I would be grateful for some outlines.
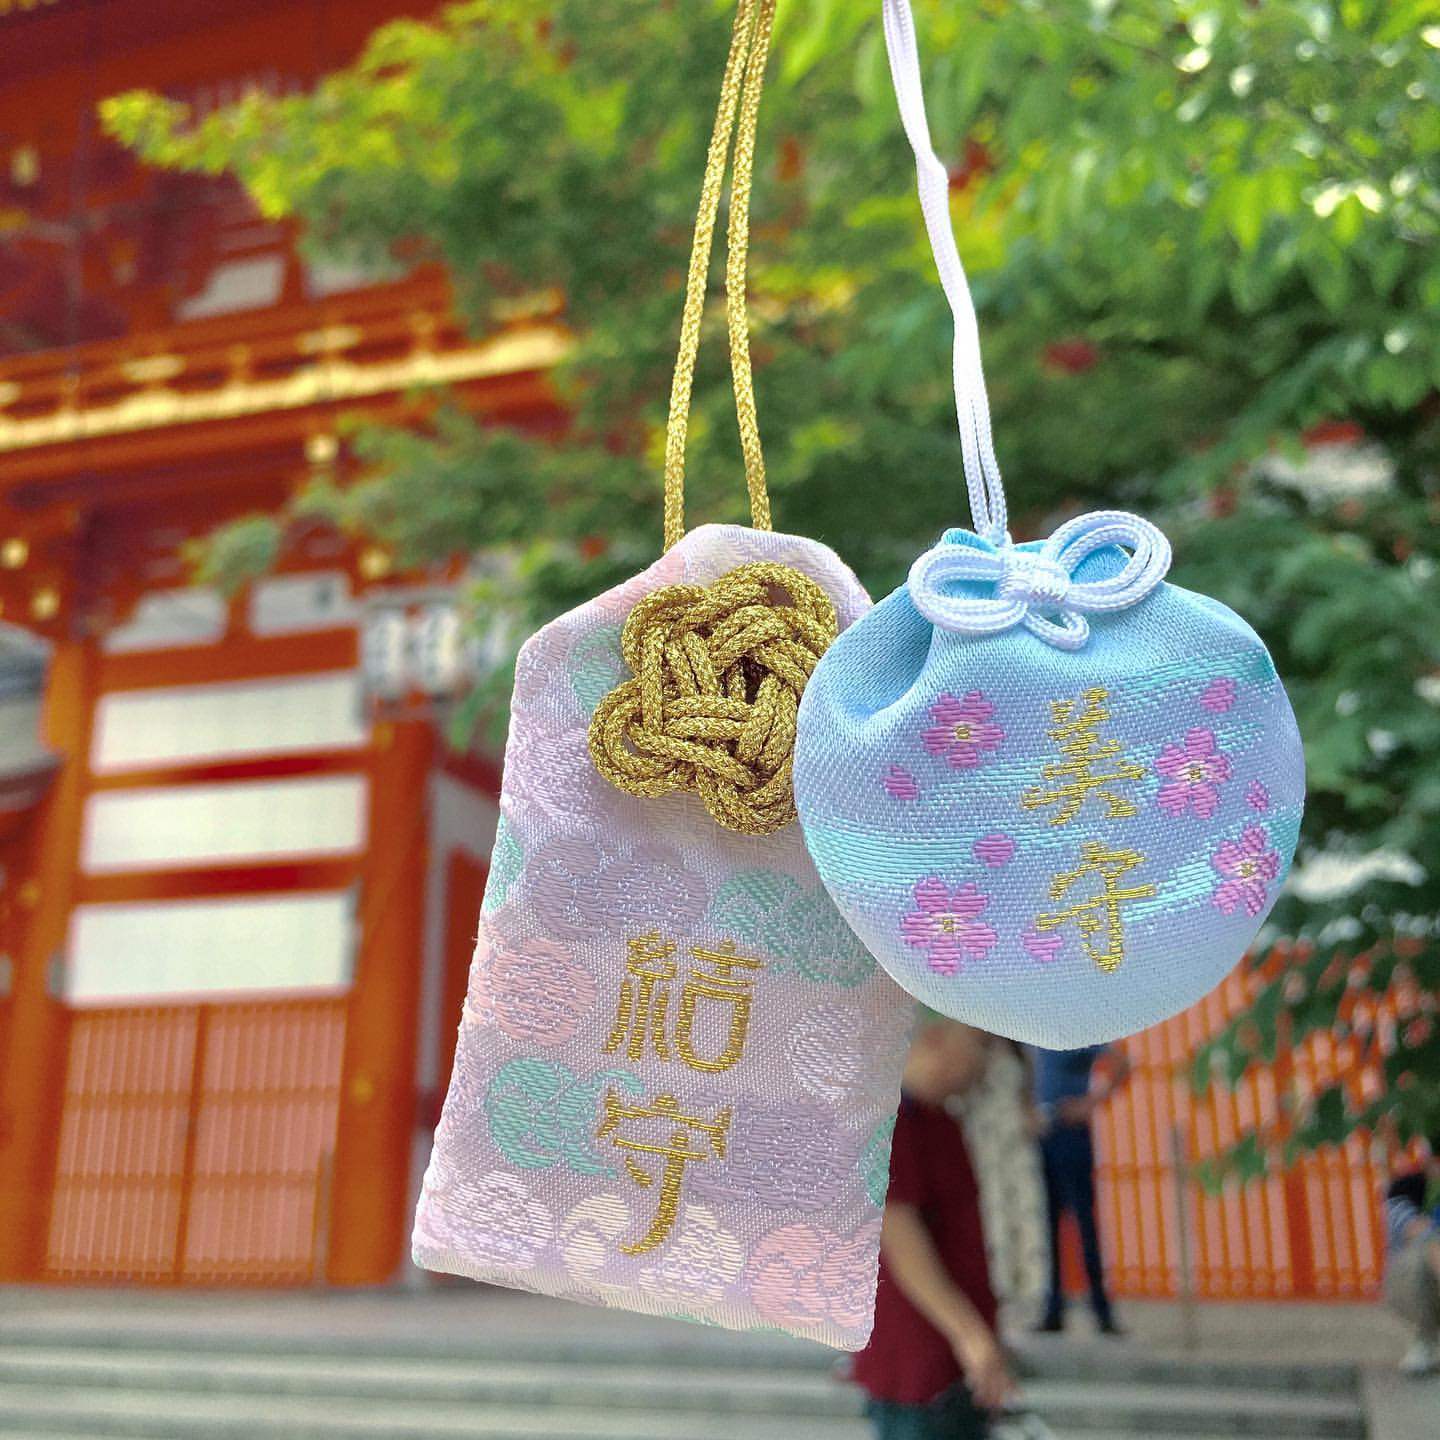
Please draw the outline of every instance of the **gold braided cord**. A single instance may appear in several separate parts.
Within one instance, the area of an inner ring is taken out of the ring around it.
[[[712,817],[725,828],[753,835],[771,834],[796,818],[792,774],[798,702],[815,664],[839,632],[835,607],[818,584],[789,566],[762,562],[743,565],[707,586],[671,585],[638,602],[622,630],[621,651],[634,676],[609,692],[594,713],[589,730],[589,751],[600,775],[630,795],[656,797],[682,790],[696,790]]]
[[[668,550],[684,533],[684,464],[688,422],[713,237],[741,79],[749,46],[749,33],[753,0],[740,0],[722,82],[720,100],[709,145],[688,269],[679,347],[673,378],[667,427],[664,472],[665,506],[665,545]]]
[[[726,297],[732,376],[741,444],[754,528],[769,530],[772,526],[751,364],[747,299],[747,268],[751,193],[759,107],[775,10],[775,0],[761,0],[755,35],[747,65],[733,162],[727,244]]]
[[[679,350],[672,382],[664,461],[665,548],[673,546],[684,534],[684,475],[687,432],[713,238],[737,110],[741,113],[728,238],[727,305],[731,339],[732,369],[754,526],[768,530],[770,522],[749,355],[745,281],[750,189],[760,94],[771,34],[775,0],[739,0],[715,123],[709,145],[686,282]]]
[[[692,789],[721,826],[760,837],[794,821],[793,760],[799,699],[816,664],[839,632],[835,607],[818,584],[793,568],[772,562],[740,566],[707,586],[673,585],[645,597],[633,609],[622,632],[622,653],[633,674],[602,699],[591,720],[588,746],[597,771],[630,795],[655,797]],[[775,0],[739,0],[707,159],[687,276],[679,349],[672,385],[665,454],[665,548],[683,538],[685,448],[715,225],[734,133],[725,286],[732,378],[753,526],[768,531],[771,522],[750,355],[747,298],[748,237],[758,115],[774,20]]]

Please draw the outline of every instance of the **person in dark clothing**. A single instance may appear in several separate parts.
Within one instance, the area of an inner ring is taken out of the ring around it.
[[[878,1440],[981,1440],[990,1432],[989,1414],[1007,1401],[1014,1387],[996,1332],[998,1306],[989,1279],[978,1188],[960,1125],[946,1112],[945,1101],[965,1087],[976,1071],[975,1031],[939,1018],[922,1021],[907,1061],[891,1153],[891,1179],[884,1214],[874,1328],[868,1347],[853,1358],[851,1375],[869,1394],[868,1412]]]
[[[1037,1130],[1041,1151],[1049,1222],[1050,1272],[1047,1304],[1037,1330],[1051,1334],[1064,1328],[1065,1299],[1062,1287],[1060,1233],[1062,1216],[1067,1210],[1074,1216],[1079,1231],[1092,1308],[1101,1334],[1116,1336],[1123,1333],[1116,1321],[1106,1285],[1096,1212],[1095,1159],[1091,1122],[1095,1110],[1129,1077],[1130,1064],[1122,1049],[1100,1045],[1066,1051],[1032,1049]]]

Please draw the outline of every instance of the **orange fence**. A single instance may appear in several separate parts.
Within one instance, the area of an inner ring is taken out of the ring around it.
[[[344,999],[73,1011],[44,1276],[58,1280],[131,1279],[161,1283],[304,1284],[323,1274],[329,1175],[335,1144],[347,1007]],[[1278,1097],[1275,1072],[1260,1068],[1236,1092],[1191,1093],[1186,1065],[1198,1045],[1246,1005],[1254,980],[1239,973],[1193,1011],[1125,1043],[1136,1069],[1100,1121],[1100,1204],[1116,1293],[1138,1297],[1174,1297],[1182,1288],[1181,1210],[1185,1214],[1193,1293],[1214,1299],[1357,1298],[1377,1293],[1382,1263],[1377,1204],[1381,1173],[1361,1141],[1309,1159],[1288,1174],[1209,1195],[1188,1179],[1178,1185],[1173,1137],[1178,1133],[1189,1161],[1219,1151],[1256,1122],[1273,1118]],[[1334,1072],[1334,1045],[1322,1036],[1295,1060],[1295,1070],[1312,1083]]]
[[[114,1279],[214,1284],[304,1283],[323,1271],[323,1219],[335,1142],[346,1012],[344,999],[72,1012],[64,1099],[45,1266],[47,1279]]]
[[[1182,1258],[1188,1250],[1192,1293],[1218,1299],[1359,1298],[1377,1294],[1383,1265],[1378,1197],[1384,1179],[1368,1146],[1358,1139],[1304,1160],[1291,1172],[1212,1194],[1186,1178],[1177,1184],[1176,1144],[1182,1157],[1181,1176],[1191,1162],[1219,1154],[1253,1126],[1274,1122],[1281,1085],[1292,1072],[1305,1090],[1330,1082],[1339,1065],[1333,1040],[1320,1035],[1272,1067],[1257,1067],[1234,1092],[1218,1087],[1199,1097],[1189,1088],[1188,1063],[1201,1044],[1247,1007],[1258,982],[1242,969],[1187,1013],[1125,1042],[1135,1073],[1107,1107],[1098,1127],[1100,1206],[1112,1277],[1120,1294],[1142,1297],[1174,1296],[1182,1291]]]
[[[239,1285],[309,1283],[325,1273],[330,1174],[336,1143],[349,1004],[345,998],[73,1010],[69,1012],[67,1058],[43,1276],[55,1280],[107,1280]],[[1194,1049],[1247,1004],[1255,981],[1239,973],[1193,1011],[1126,1042],[1135,1074],[1106,1108],[1099,1127],[1101,1213],[1114,1287],[1121,1296],[1162,1297],[1180,1294],[1186,1253],[1194,1295],[1213,1299],[1363,1298],[1378,1291],[1382,1262],[1377,1199],[1383,1177],[1368,1147],[1358,1140],[1306,1160],[1290,1173],[1210,1195],[1176,1170],[1176,1134],[1186,1162],[1216,1153],[1253,1125],[1275,1117],[1279,1073],[1291,1063],[1303,1086],[1324,1083],[1343,1058],[1324,1035],[1273,1069],[1260,1068],[1236,1090],[1193,1095],[1185,1072]]]

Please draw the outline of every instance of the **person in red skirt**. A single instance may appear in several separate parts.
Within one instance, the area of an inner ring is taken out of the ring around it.
[[[927,1015],[920,1023],[905,1067],[891,1156],[891,1178],[884,1214],[874,1330],[868,1346],[853,1358],[851,1376],[869,1395],[867,1410],[878,1440],[981,1440],[989,1431],[989,1416],[1012,1396],[1015,1385],[996,1333],[997,1303],[989,1279],[978,1189],[962,1131],[944,1105],[975,1079],[977,1067],[976,1033],[955,1022]]]

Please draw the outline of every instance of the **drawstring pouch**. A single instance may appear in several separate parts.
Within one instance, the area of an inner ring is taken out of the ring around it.
[[[665,554],[640,575],[543,627],[519,653],[495,847],[451,1080],[416,1216],[412,1248],[419,1266],[572,1299],[739,1328],[775,1328],[854,1350],[871,1327],[890,1132],[913,1005],[878,968],[825,894],[795,822],[792,758],[798,702],[819,656],[870,604],[850,570],[824,545],[771,531],[750,370],[744,300],[748,186],[774,0],[740,0],[696,227],[667,436]],[[686,421],[713,233],[732,130],[737,130],[729,220],[728,307],[732,363],[754,526],[706,525],[685,534],[682,495]]]
[[[1044,540],[1015,545],[1007,532],[1005,495],[992,443],[976,318],[950,221],[947,172],[930,145],[912,17],[906,0],[884,0],[884,30],[902,121],[916,157],[925,224],[955,320],[954,379],[973,529],[951,529],[913,564],[907,579],[827,651],[803,696],[796,757],[796,793],[808,847],[833,900],[872,953],[901,985],[932,1008],[986,1030],[1061,1049],[1125,1036],[1177,1013],[1208,992],[1242,956],[1278,895],[1296,843],[1304,799],[1303,753],[1291,709],[1265,646],[1244,621],[1219,602],[1165,582],[1171,547],[1153,523],[1119,510],[1078,515]]]

